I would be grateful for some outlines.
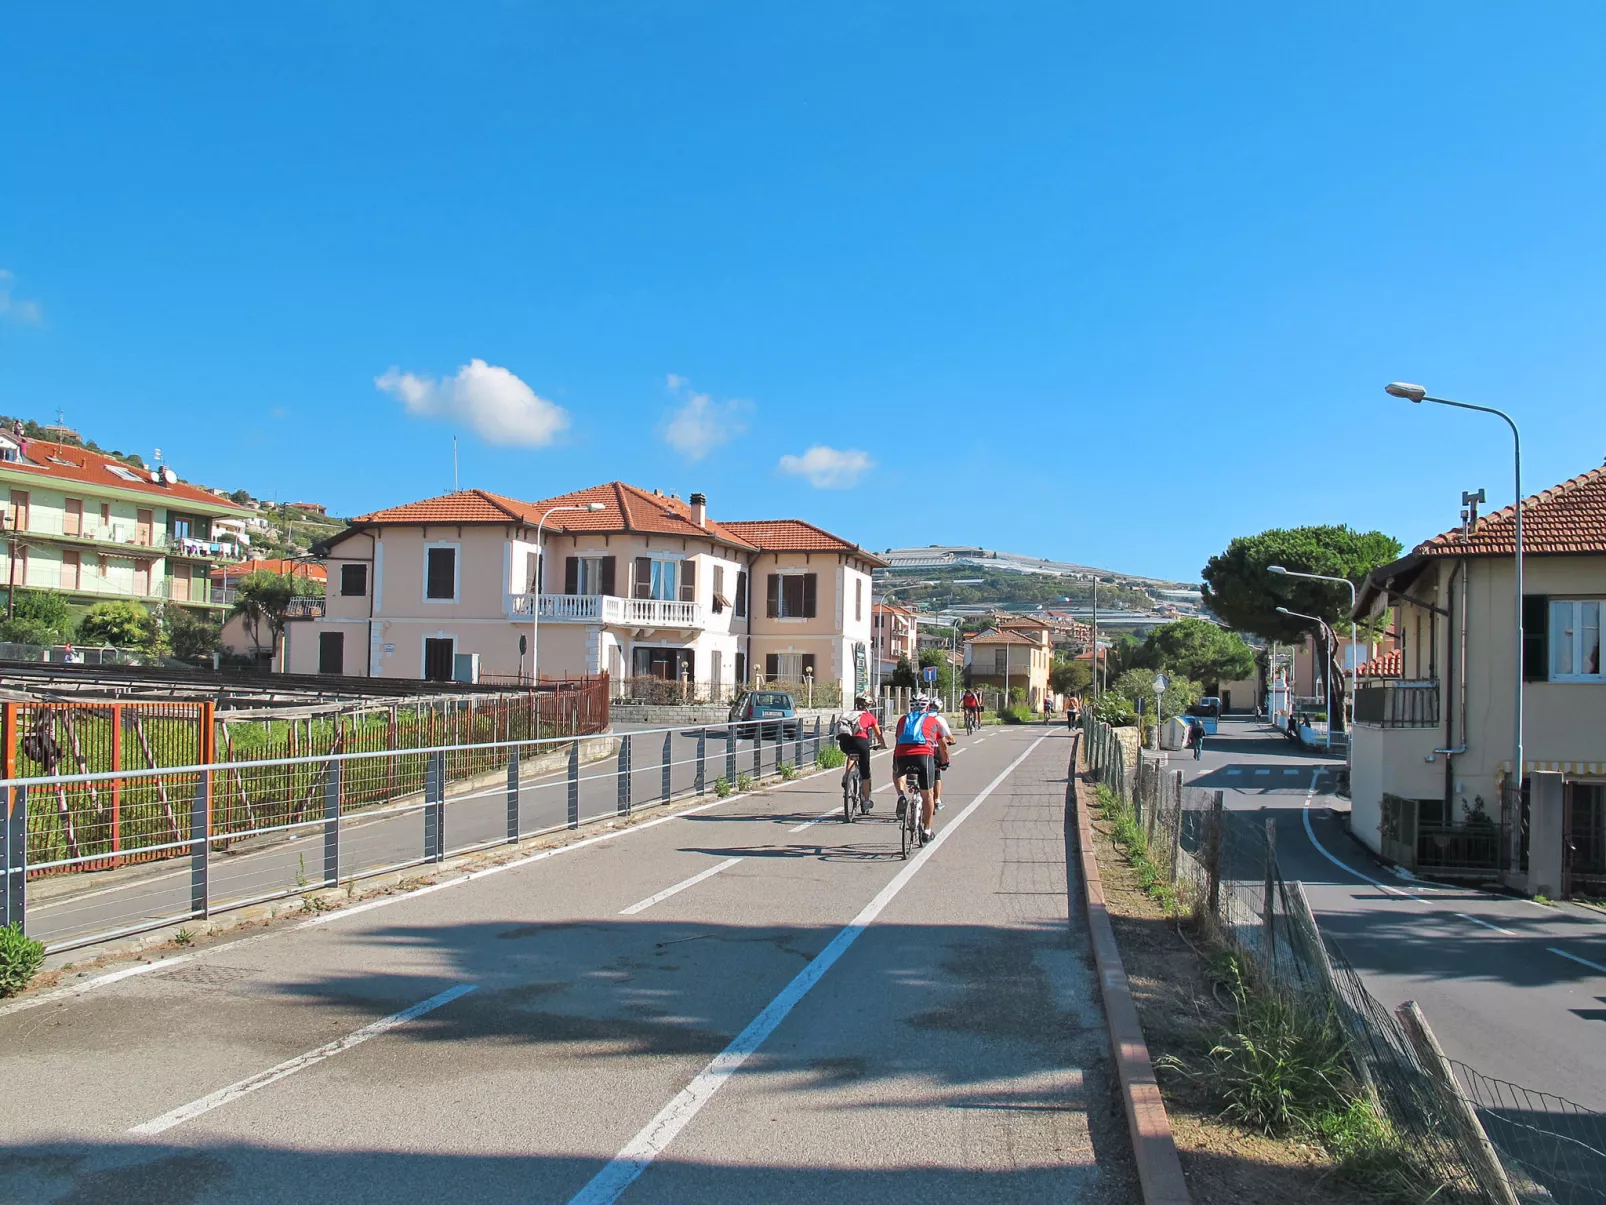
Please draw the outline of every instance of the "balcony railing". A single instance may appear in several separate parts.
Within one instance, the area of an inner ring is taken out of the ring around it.
[[[20,530],[21,535],[33,535],[104,544],[113,544],[131,548],[164,551],[170,545],[167,531],[153,525],[142,528],[133,520],[117,519],[105,524],[96,516],[85,515],[73,522],[63,511],[30,511]]]
[[[1438,680],[1389,680],[1363,684],[1357,690],[1353,713],[1355,724],[1389,728],[1420,728],[1437,727],[1440,722],[1439,686]]]
[[[567,622],[655,628],[700,628],[704,626],[704,607],[698,603],[669,600],[625,598],[610,595],[524,594],[510,595],[509,613],[516,618],[531,618],[537,597],[539,600],[539,616],[542,622]]]

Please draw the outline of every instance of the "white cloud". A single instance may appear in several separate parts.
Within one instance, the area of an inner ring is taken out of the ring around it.
[[[780,471],[789,475],[802,476],[817,488],[852,488],[863,474],[875,467],[875,463],[867,453],[859,450],[840,450],[822,445],[814,445],[801,456],[783,455],[779,462]]]
[[[42,318],[42,309],[36,301],[15,297],[12,292],[13,273],[8,270],[0,269],[0,318],[6,318],[23,323],[38,323]]]
[[[438,380],[392,369],[375,379],[375,386],[399,399],[411,415],[438,418],[464,423],[491,444],[539,447],[552,443],[569,424],[568,412],[538,395],[511,371],[475,358],[452,377]]]
[[[688,379],[672,373],[666,379],[669,390],[684,399],[683,405],[669,413],[663,431],[665,441],[690,460],[699,460],[746,429],[742,416],[750,404],[740,399],[717,403],[709,394],[690,391]]]

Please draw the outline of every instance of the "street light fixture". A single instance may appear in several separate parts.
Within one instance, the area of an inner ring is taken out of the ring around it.
[[[1352,707],[1358,690],[1358,650],[1357,627],[1354,614],[1357,604],[1357,594],[1355,584],[1347,578],[1338,576],[1324,575],[1290,570],[1280,565],[1269,565],[1266,571],[1278,575],[1343,584],[1349,588],[1351,599],[1351,664],[1350,668],[1351,686],[1350,698]],[[1331,727],[1331,716],[1329,716],[1329,727]]]
[[[1514,623],[1515,627],[1513,765],[1511,782],[1519,798],[1524,774],[1524,632],[1523,628],[1524,582],[1523,537],[1523,502],[1520,431],[1510,415],[1499,409],[1430,396],[1423,386],[1404,382],[1394,382],[1385,386],[1385,393],[1415,403],[1427,402],[1492,415],[1503,420],[1509,427],[1513,438],[1514,460],[1514,582]]]
[[[536,532],[536,571],[532,598],[531,665],[532,695],[538,685],[538,650],[539,616],[545,567],[543,537],[543,528],[546,521],[552,514],[564,511],[600,512],[606,508],[600,501],[583,504],[567,504],[550,507],[539,519]]]
[[[1324,675],[1324,679],[1326,690],[1326,706],[1327,710],[1326,731],[1326,748],[1331,750],[1332,720],[1332,687],[1330,668]],[[1281,614],[1304,619],[1326,626],[1325,622],[1316,616],[1296,612],[1282,606],[1277,606],[1276,611]],[[1292,724],[1292,707],[1290,722]]]

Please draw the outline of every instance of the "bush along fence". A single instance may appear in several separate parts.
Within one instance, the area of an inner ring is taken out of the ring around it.
[[[316,808],[325,765],[310,758],[360,752],[388,752],[592,734],[609,725],[606,678],[570,681],[537,693],[454,695],[346,707],[298,708],[288,712],[220,711],[212,702],[12,702],[0,709],[0,743],[4,779],[98,774],[237,763],[211,782],[209,834],[226,848],[229,835],[299,821]],[[28,861],[36,874],[94,871],[177,856],[189,835],[184,809],[196,790],[194,771],[53,785],[33,801],[26,832]],[[373,806],[424,788],[425,757],[403,755],[354,764],[341,781],[341,805],[346,811]],[[465,750],[446,759],[447,782],[461,781],[506,764],[506,750]],[[294,765],[237,765],[288,761]]]
[[[1298,1041],[1307,1051],[1329,1049],[1334,1065],[1317,1071],[1327,1090],[1344,1083],[1322,1128],[1347,1128],[1350,1143],[1389,1151],[1398,1171],[1376,1173],[1401,1198],[1500,1205],[1606,1203],[1606,1116],[1562,1099],[1490,1078],[1445,1057],[1419,1008],[1409,1001],[1393,1013],[1371,995],[1338,945],[1319,931],[1300,883],[1283,880],[1276,857],[1275,821],[1228,811],[1221,792],[1184,787],[1181,774],[1138,756],[1130,767],[1122,741],[1109,726],[1088,717],[1084,724],[1089,767],[1103,798],[1119,815],[1124,844],[1142,848],[1145,872],[1180,909],[1189,910],[1220,939],[1241,992],[1252,988],[1267,1004],[1259,1016],[1275,1015],[1277,1025],[1238,1034],[1211,1054],[1244,1084],[1255,1064],[1276,1060],[1278,1039]],[[1276,1106],[1257,1101],[1246,1107],[1239,1096],[1228,1112],[1262,1125]]]
[[[17,924],[23,934],[61,950],[299,894],[306,911],[330,905],[320,892],[344,887],[350,897],[356,881],[594,823],[626,823],[637,809],[698,797],[724,797],[770,778],[788,779],[834,750],[831,716],[779,722],[673,728],[369,751],[323,752],[254,762],[224,761],[140,770],[32,777],[0,781],[0,927]],[[147,791],[164,782],[174,830],[161,843],[168,865],[119,865],[97,853],[66,863],[101,865],[101,875],[61,874],[62,861],[40,867],[28,861],[30,820],[37,809],[53,814],[57,787],[106,789],[112,781]],[[288,819],[259,816],[255,828],[218,830],[219,802],[233,787],[235,771],[277,775],[295,789],[276,788],[275,798],[293,801]],[[360,805],[366,785],[388,781],[395,766],[398,792],[377,805]],[[407,776],[416,763],[421,777],[418,790],[408,790]]]

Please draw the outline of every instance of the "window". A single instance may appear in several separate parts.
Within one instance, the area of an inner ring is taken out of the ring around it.
[[[734,616],[745,618],[748,614],[748,572],[739,570],[737,574],[733,612]],[[738,672],[738,681],[744,676]]]
[[[672,601],[680,597],[677,570],[680,562],[670,559],[659,559],[647,557],[636,557],[635,562],[634,598]]]
[[[319,637],[319,674],[343,674],[343,632],[320,632]]]
[[[101,523],[103,527],[109,527],[111,522],[111,507],[109,503],[100,503],[100,511]]]
[[[994,650],[995,658],[995,668],[994,672],[1001,675],[1006,673],[1008,668],[1008,648],[999,648]]]
[[[766,681],[804,682],[807,677],[812,677],[815,670],[815,654],[788,652],[767,654],[765,660]]]
[[[814,618],[817,612],[817,575],[812,573],[769,574],[768,582],[767,615],[773,618]]]
[[[192,538],[193,532],[193,520],[187,516],[171,515],[170,520],[170,534],[176,539],[185,539]]]
[[[457,550],[455,546],[443,547],[429,547],[426,551],[426,583],[425,596],[427,600],[444,601],[455,601],[457,594],[457,567],[456,560]],[[450,671],[449,667],[445,678],[432,680],[450,680]]]
[[[1550,677],[1551,681],[1600,681],[1602,677],[1600,661],[1600,622],[1602,606],[1601,600],[1567,600],[1551,599],[1550,603],[1549,624]]]
[[[64,505],[63,526],[63,534],[76,536],[83,534],[83,500],[74,498],[67,498]]]
[[[127,468],[120,465],[113,465],[109,464],[105,466],[110,473],[126,481],[133,482],[143,482],[142,478]]]
[[[616,558],[612,556],[602,557],[565,557],[565,593],[573,595],[612,595],[616,593],[615,578]]]
[[[738,651],[735,655],[735,684],[739,688],[746,684],[747,671],[746,654]]]
[[[712,570],[712,594],[711,609],[714,614],[721,614],[730,605],[724,595],[725,583],[725,570],[723,566],[715,565]]]
[[[653,677],[672,681],[695,680],[694,651],[689,649],[638,646],[632,650],[632,670],[635,677]]]
[[[424,639],[423,677],[430,681],[449,681],[453,679],[455,642],[450,636],[442,638],[428,638]]]
[[[854,617],[856,622],[862,621],[863,599],[863,580],[855,579],[855,610]]]
[[[340,592],[342,596],[365,596],[367,592],[367,564],[358,563],[341,565],[341,587]]]

